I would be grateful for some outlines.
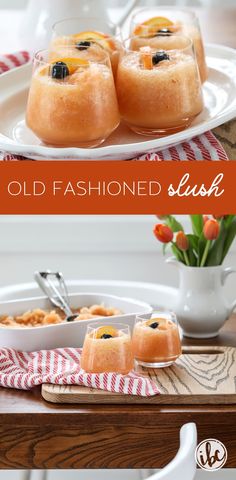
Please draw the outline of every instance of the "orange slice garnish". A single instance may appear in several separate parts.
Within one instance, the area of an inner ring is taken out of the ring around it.
[[[111,337],[116,337],[118,336],[118,332],[114,327],[110,326],[105,326],[97,329],[95,337],[96,339],[100,339],[105,338],[103,337],[107,335]]]
[[[143,25],[159,27],[165,27],[172,26],[173,24],[173,22],[167,18],[165,17],[153,17],[147,20],[148,21],[143,22]]]
[[[144,69],[148,70],[152,70],[153,68],[152,54],[151,51],[150,47],[142,47],[140,48],[141,58],[141,62]]]
[[[147,35],[155,34],[158,30],[159,29],[166,27],[170,27],[174,25],[172,21],[171,22],[168,18],[162,17],[155,17],[151,18],[139,25],[134,29],[134,35]]]
[[[80,67],[85,67],[89,65],[89,63],[87,60],[80,58],[75,57],[73,58],[58,58],[52,62],[53,65],[57,63],[58,62],[62,62],[66,64],[69,70],[70,75],[71,75],[77,71]]]
[[[100,46],[106,50],[112,51],[116,50],[116,46],[114,41],[107,35],[100,32],[94,31],[86,31],[75,34],[72,37],[78,42],[81,40],[90,41],[96,43]]]

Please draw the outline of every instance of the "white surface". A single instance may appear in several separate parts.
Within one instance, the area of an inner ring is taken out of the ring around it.
[[[0,123],[0,147],[3,151],[23,155],[30,158],[43,160],[52,159],[63,160],[67,159],[82,160],[100,159],[107,160],[128,159],[143,153],[155,151],[164,147],[168,147],[214,128],[235,117],[236,111],[236,51],[227,47],[212,45],[208,45],[206,49],[207,55],[207,61],[210,68],[209,73],[209,79],[204,85],[205,110],[195,120],[192,126],[182,132],[162,138],[149,140],[145,137],[139,136],[133,133],[126,127],[121,125],[111,136],[103,146],[93,149],[65,148],[54,148],[44,146],[25,125],[25,114],[27,98],[31,74],[31,67],[27,65],[9,72],[0,77],[0,105],[2,112]]]
[[[95,322],[107,320],[108,317],[91,320],[81,320],[77,322],[64,323],[33,328],[4,328],[0,327],[0,348],[11,348],[23,351],[37,351],[43,349],[49,350],[54,348],[67,347],[82,347],[88,324]],[[140,314],[145,315],[149,318],[152,308],[148,305],[139,301],[115,296],[97,293],[82,293],[80,294],[70,294],[69,299],[71,308],[78,308],[84,306],[89,306],[103,303],[107,306],[118,308],[125,313],[108,318],[110,323],[123,323],[128,325],[132,330],[136,315]],[[0,303],[0,315],[13,315],[21,314],[27,311],[39,308],[42,309],[54,309],[46,297],[37,297],[39,298],[25,299]]]

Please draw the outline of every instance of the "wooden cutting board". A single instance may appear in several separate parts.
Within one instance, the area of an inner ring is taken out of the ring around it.
[[[140,371],[143,375],[147,375],[156,382],[161,394],[156,396],[147,398],[113,393],[77,386],[42,385],[42,395],[45,400],[54,403],[64,403],[83,404],[87,403],[110,404],[151,404],[229,404],[236,404],[236,348],[228,347],[188,347],[183,349],[183,354],[173,366],[163,369],[147,369],[140,367]]]

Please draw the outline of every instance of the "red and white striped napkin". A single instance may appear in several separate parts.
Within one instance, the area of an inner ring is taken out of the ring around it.
[[[160,393],[155,383],[148,378],[133,372],[127,375],[122,375],[114,373],[90,374],[84,372],[80,367],[81,349],[69,348],[64,348],[47,351],[42,351],[29,353],[16,351],[12,349],[0,349],[0,386],[14,389],[29,390],[36,386],[44,384],[73,385],[78,385],[111,392],[146,397],[154,396]]]
[[[216,138],[212,132],[207,132],[190,140],[169,148],[149,154],[145,154],[135,159],[135,160],[148,161],[194,161],[198,160],[217,161],[227,161],[228,159],[227,155],[219,141]],[[0,74],[26,63],[30,60],[30,56],[28,52],[17,52],[17,53],[1,56],[0,57]],[[9,154],[0,151],[0,160],[5,161],[16,161],[27,160],[27,158]]]
[[[21,52],[16,52],[12,54],[2,55],[0,55],[0,74],[4,73],[14,68],[21,66],[25,64],[30,61],[30,56],[29,52],[25,51],[19,51]]]

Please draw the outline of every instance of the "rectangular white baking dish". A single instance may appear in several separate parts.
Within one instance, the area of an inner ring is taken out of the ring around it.
[[[94,321],[102,321],[101,317],[100,319],[86,320],[76,322],[45,326],[34,328],[12,328],[0,327],[0,348],[11,348],[22,351],[36,351],[44,349],[48,349],[68,347],[82,347],[87,326]],[[107,306],[118,308],[124,313],[121,315],[109,317],[109,323],[123,323],[130,326],[132,331],[136,315],[141,314],[149,317],[152,312],[152,307],[146,303],[137,300],[110,295],[95,293],[75,293],[69,295],[70,303],[71,308],[78,308],[84,306],[89,306],[103,303]],[[27,311],[38,308],[43,309],[54,309],[46,297],[33,298],[10,301],[0,303],[0,315],[20,315]]]

